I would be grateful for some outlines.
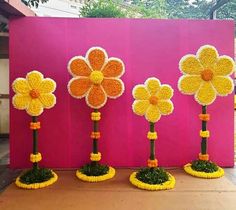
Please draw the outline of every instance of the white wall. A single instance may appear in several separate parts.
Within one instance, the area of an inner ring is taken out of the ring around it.
[[[9,59],[0,59],[0,94],[9,94]],[[9,133],[9,99],[1,99],[0,97],[0,133]]]

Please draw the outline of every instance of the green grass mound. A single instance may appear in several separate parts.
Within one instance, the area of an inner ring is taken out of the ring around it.
[[[27,171],[20,176],[20,182],[26,184],[41,183],[49,180],[50,179],[54,176],[51,170],[49,169],[44,168],[40,168],[35,170],[31,169]]]
[[[138,171],[136,175],[136,178],[141,181],[145,183],[154,185],[155,184],[161,184],[169,180],[169,177],[167,173],[163,168],[156,167],[154,168],[143,168]]]
[[[193,162],[192,160],[191,167],[193,170],[202,172],[211,173],[218,171],[218,166],[214,163],[210,161],[202,160],[194,160]]]
[[[87,164],[83,166],[79,169],[80,172],[88,176],[99,176],[107,174],[109,170],[109,167],[106,165],[102,165],[97,162],[93,162],[88,164]]]

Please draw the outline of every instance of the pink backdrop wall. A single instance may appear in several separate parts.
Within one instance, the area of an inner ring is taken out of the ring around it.
[[[102,115],[100,126],[102,137],[99,143],[99,149],[103,155],[102,162],[117,166],[140,166],[145,165],[149,154],[149,142],[146,138],[146,134],[149,128],[146,120],[133,114],[131,108],[133,100],[131,94],[134,85],[142,83],[150,76],[158,77],[162,83],[170,84],[175,90],[173,100],[175,108],[174,114],[162,118],[156,125],[156,129],[159,135],[159,139],[156,143],[156,154],[161,166],[181,166],[197,157],[200,150],[200,141],[199,132],[201,125],[198,115],[201,111],[201,106],[196,103],[192,96],[183,96],[177,89],[177,82],[181,74],[178,68],[178,63],[181,57],[188,53],[195,53],[200,46],[206,44],[214,45],[222,53],[233,57],[233,21],[174,20],[134,19],[77,19],[55,18],[33,18],[21,18],[10,21],[10,74],[11,82],[17,77],[24,77],[28,71],[35,69],[40,71],[47,77],[53,78],[57,83],[57,89],[55,93],[57,97],[57,105],[53,109],[45,111],[39,118],[42,124],[39,136],[39,150],[43,155],[42,166],[65,168],[79,167],[89,160],[89,156],[92,146],[92,142],[89,136],[92,129],[92,123],[90,119],[91,109],[86,106],[84,99],[78,100],[71,97],[67,91],[67,86],[70,76],[67,71],[67,63],[72,56],[85,54],[88,49],[93,46],[100,46],[106,49],[109,55],[120,58],[125,62],[126,72],[122,78],[126,87],[125,93],[117,100],[109,100],[105,107],[101,109]],[[211,136],[209,140],[209,153],[212,160],[223,166],[233,166],[233,95],[223,98],[219,98],[207,109],[212,116],[208,127],[211,132]],[[32,164],[28,161],[32,146],[32,134],[29,128],[30,117],[23,111],[15,110],[11,104],[10,145],[11,168],[17,168],[28,167]]]

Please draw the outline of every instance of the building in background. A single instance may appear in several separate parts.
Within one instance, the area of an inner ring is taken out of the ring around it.
[[[37,15],[38,16],[58,17],[79,17],[79,13],[80,9],[85,3],[87,1],[83,0],[50,0],[46,3],[40,3],[38,7],[39,8],[32,8],[32,9]]]
[[[35,13],[21,2],[22,1],[16,0],[0,0],[0,56],[0,110],[0,137],[9,135],[9,39],[8,26],[9,18],[17,16],[19,17],[22,16],[35,16]]]

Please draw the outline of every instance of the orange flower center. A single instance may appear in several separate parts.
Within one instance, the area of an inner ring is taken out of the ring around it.
[[[212,71],[208,69],[206,69],[201,72],[201,77],[204,81],[208,81],[212,80],[213,76],[214,76]]]
[[[151,96],[149,99],[150,104],[155,105],[158,103],[158,98],[155,96]]]
[[[92,72],[90,75],[90,77],[89,77],[92,82],[92,83],[97,84],[101,84],[101,83],[103,80],[104,76],[102,72],[100,71],[95,71],[97,70],[93,71]]]
[[[30,92],[30,94],[31,98],[36,99],[34,98],[38,98],[40,95],[39,91],[35,89],[32,89]]]

